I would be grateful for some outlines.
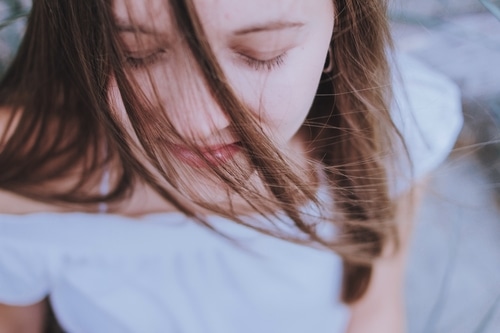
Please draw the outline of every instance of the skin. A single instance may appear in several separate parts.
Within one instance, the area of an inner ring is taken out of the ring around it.
[[[45,302],[41,302],[27,306],[9,306],[0,304],[0,333],[43,333],[44,316],[47,308]]]
[[[239,98],[250,106],[265,132],[279,145],[303,156],[300,129],[312,103],[324,64],[334,24],[334,8],[331,0],[251,0],[194,0],[209,41],[231,85]],[[147,0],[143,2],[127,0],[116,0],[114,8],[134,78],[138,81],[145,96],[152,99],[159,98],[159,112],[167,112],[173,126],[184,139],[201,148],[233,143],[238,140],[233,136],[230,122],[211,97],[203,83],[192,59],[187,54],[186,47],[174,32],[170,18],[161,0]],[[404,332],[403,298],[402,291],[405,251],[400,251],[395,255],[387,255],[375,265],[374,277],[367,294],[353,305],[348,332]],[[34,327],[22,326],[30,316],[39,318],[44,310],[44,303],[26,307],[0,306],[0,332],[38,332],[41,326],[40,320],[33,323]],[[131,198],[122,211],[123,215],[137,215],[158,211],[168,211],[172,209],[150,189],[139,185]],[[126,127],[130,128],[116,84],[112,80],[108,96],[117,114],[123,121]],[[13,203],[24,199],[0,192],[0,211],[10,212]],[[26,201],[21,205],[25,211],[58,210],[53,207],[42,207],[37,203]],[[405,195],[402,199],[401,217],[407,220],[408,210],[415,197]],[[142,26],[147,33],[130,31],[131,22]],[[205,184],[198,179],[192,186],[200,186],[199,191],[203,191]],[[164,77],[174,75],[177,84],[173,85]],[[194,169],[180,159],[180,165],[187,169]],[[214,201],[225,199],[213,194]],[[9,317],[9,313],[15,313],[16,317]]]
[[[423,180],[410,191],[404,194],[399,198],[396,213],[396,220],[399,224],[400,245],[398,249],[387,247],[384,254],[375,263],[372,278],[366,294],[358,301],[350,305],[352,316],[346,333],[384,332],[391,333],[402,333],[407,331],[406,322],[404,286],[407,258],[412,231],[414,227],[414,219],[428,180]]]
[[[251,108],[253,116],[271,140],[300,164],[305,163],[305,156],[300,129],[314,99],[326,58],[334,24],[334,8],[331,0],[322,0],[313,2],[302,0],[258,1],[202,0],[194,2],[209,42],[229,82],[239,99]],[[141,93],[154,104],[155,112],[162,112],[167,116],[175,130],[187,142],[203,150],[236,143],[239,139],[234,136],[232,126],[224,113],[213,99],[204,83],[193,59],[175,28],[163,0],[145,0],[146,4],[128,0],[115,0],[114,12],[131,74],[141,88]],[[194,167],[175,154],[180,150],[176,147],[171,150],[183,182],[181,185],[188,197],[199,199],[226,207],[228,202],[240,213],[248,213],[251,208],[243,199],[229,192],[220,183],[214,183],[205,170]],[[141,215],[141,213],[175,211],[174,207],[160,198],[148,188],[140,185],[129,202],[123,205],[123,213],[127,215]],[[110,85],[109,96],[114,112],[133,136],[131,124],[126,114],[116,83],[113,79]],[[165,143],[166,150],[173,145],[186,146],[173,139],[167,139]],[[237,154],[229,158],[239,165],[244,165],[242,156]],[[253,184],[261,184],[256,174],[250,174],[247,180]],[[189,149],[183,149],[189,155]],[[133,209],[140,206],[141,210]]]
[[[414,214],[414,210],[418,205],[425,186],[419,185],[412,192],[404,195],[400,199],[396,217],[398,221],[403,221],[400,228],[401,240],[401,248],[394,253],[389,251],[375,263],[372,280],[366,294],[358,301],[350,305],[351,315],[346,333],[363,333],[372,332],[401,333],[406,332],[406,326],[403,288],[404,284],[404,276],[406,260],[411,231],[413,227],[411,218]],[[27,306],[12,306],[0,304],[0,333],[37,333],[42,331],[43,323],[43,317],[46,311],[46,305],[45,300],[35,304]],[[5,206],[11,203],[8,196],[3,195],[0,191],[0,204],[0,211],[4,211]]]
[[[320,0],[313,2],[302,0],[282,0],[270,2],[265,0],[245,1],[221,0],[197,0],[195,4],[210,44],[237,96],[255,111],[254,115],[265,129],[280,141],[290,142],[302,124],[313,101],[325,60],[333,28],[333,3],[329,0]],[[194,143],[211,145],[232,142],[230,123],[208,92],[194,67],[194,61],[172,27],[171,21],[162,0],[147,0],[147,5],[128,0],[115,0],[115,14],[121,27],[126,52],[132,59],[149,61],[132,71],[141,85],[145,94],[151,97],[153,90],[147,76],[148,72],[152,74],[152,83],[160,93],[160,103],[164,110],[168,104],[168,115],[177,131],[186,139]],[[126,31],[134,23],[157,35]],[[118,95],[113,86],[110,92],[116,98],[117,112],[123,113]],[[173,88],[172,80],[165,79],[165,74],[174,74],[176,82]],[[178,92],[181,96],[176,98]]]

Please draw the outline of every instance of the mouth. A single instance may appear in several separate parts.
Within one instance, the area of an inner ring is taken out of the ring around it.
[[[237,143],[233,143],[231,144],[214,146],[210,147],[204,147],[200,149],[201,156],[194,151],[186,147],[178,145],[172,145],[172,153],[182,162],[196,168],[204,168],[220,166],[227,163],[234,158],[235,155],[241,151],[241,146]]]

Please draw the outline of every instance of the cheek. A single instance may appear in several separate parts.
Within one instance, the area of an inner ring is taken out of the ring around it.
[[[113,116],[121,123],[130,126],[123,101],[120,94],[115,78],[111,78],[110,83],[108,87],[108,93],[107,93],[109,105],[110,105]]]
[[[164,77],[158,76],[156,72],[151,71],[150,76],[145,72],[141,72],[133,73],[133,80],[129,82],[134,86],[134,94],[133,98],[137,98],[140,103],[140,106],[145,109],[141,109],[141,113],[152,112],[162,107],[160,106],[166,103],[164,93],[167,90],[157,82],[165,82]],[[121,95],[115,78],[112,77],[108,86],[108,91],[107,95],[112,114],[120,123],[124,125],[127,130],[133,129],[126,111],[123,99]],[[163,92],[163,94],[158,95],[156,92]]]
[[[288,85],[282,84],[266,91],[267,93],[263,99],[264,103],[263,107],[265,114],[263,115],[266,120],[266,124],[269,128],[270,132],[280,136],[280,139],[287,141],[293,136],[303,123],[308,113],[309,109],[314,97],[314,93],[315,89],[311,91],[312,84],[305,82],[300,82],[300,84]]]
[[[259,116],[263,121],[265,127],[268,127],[270,132],[280,136],[280,139],[287,141],[292,138],[303,123],[314,100],[324,64],[325,57],[328,47],[328,43],[325,48],[323,44],[321,48],[313,48],[298,50],[296,55],[290,58],[290,62],[279,69],[274,73],[270,73],[266,81],[262,87],[257,110],[262,110]]]
[[[131,136],[132,140],[137,143],[139,140],[136,135],[129,117],[128,117],[126,109],[118,87],[114,77],[112,77],[108,86],[108,90],[107,95],[111,113],[113,118],[121,125],[126,133]]]
[[[333,26],[333,18],[323,20],[310,31],[310,35],[316,38],[309,38],[305,44],[289,51],[284,63],[279,67],[267,73],[255,73],[248,76],[243,80],[234,80],[233,83],[239,94],[252,109],[257,111],[256,117],[260,120],[263,127],[274,137],[278,136],[279,140],[289,141],[300,128],[306,118],[315,97],[324,66],[330,42]],[[238,76],[234,74],[233,78]]]

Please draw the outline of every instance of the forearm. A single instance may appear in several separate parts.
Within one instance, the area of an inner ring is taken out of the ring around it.
[[[396,251],[389,246],[384,255],[374,263],[370,284],[364,296],[359,300],[350,306],[351,310],[351,319],[346,333],[370,333],[374,332],[395,333],[401,333],[406,332],[406,315],[404,289],[405,283],[406,260],[414,218],[426,182],[422,182],[411,191],[400,198],[396,214],[396,221],[398,221],[400,245]]]
[[[379,299],[376,306],[355,304],[351,307],[352,315],[346,333],[370,333],[374,332],[393,333],[401,333],[406,332],[406,316],[405,311],[404,298],[401,291],[404,287],[400,286],[391,286],[388,282],[387,286],[399,291],[397,293],[402,295],[396,298],[394,295],[389,299]]]
[[[41,302],[33,305],[25,306],[11,306],[0,304],[0,333],[39,333],[43,332],[44,323],[44,319],[46,312],[46,305],[45,300]]]

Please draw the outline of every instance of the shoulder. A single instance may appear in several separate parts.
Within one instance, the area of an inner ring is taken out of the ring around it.
[[[61,212],[62,208],[52,205],[35,201],[28,198],[23,197],[14,193],[0,189],[0,214],[7,214],[18,215],[35,213],[40,212]]]
[[[20,120],[21,112],[16,112],[15,108],[0,105],[0,155],[3,151],[5,146],[14,133]]]
[[[10,214],[17,215],[41,212],[62,212],[61,208],[53,205],[40,202],[22,196],[6,190],[0,187],[0,214]],[[20,119],[21,112],[17,112],[11,107],[0,106],[0,156],[4,146],[14,132],[17,125]]]
[[[460,130],[463,122],[460,91],[457,85],[447,77],[418,61],[406,55],[396,55],[394,65],[393,86],[394,96],[392,112],[395,123],[403,133],[414,134],[410,132],[417,126],[422,137],[440,135],[442,140],[456,136]]]
[[[29,202],[30,200],[26,199],[14,194],[4,190],[0,189],[0,214],[18,214],[25,213],[24,209],[34,204]],[[6,141],[10,135],[15,124],[9,128],[9,124],[11,121],[14,112],[13,112],[12,108],[6,107],[0,107],[0,154]],[[30,211],[28,210],[26,213]]]
[[[4,190],[0,188],[0,214],[26,214],[43,211],[48,212],[55,212],[59,210],[55,207],[29,199],[8,191]],[[5,142],[12,134],[19,120],[20,113],[16,113],[12,108],[6,107],[0,107],[0,155]]]
[[[463,119],[460,90],[457,85],[445,76],[428,67],[414,59],[404,55],[396,55],[394,65],[394,75],[393,79],[394,99],[391,111],[394,123],[400,132],[404,140],[405,147],[397,147],[395,162],[396,171],[394,189],[395,193],[402,193],[414,183],[423,179],[443,162],[453,149],[454,145],[463,125]]]
[[[6,133],[6,131],[12,132],[13,128],[14,129],[18,122],[20,113],[16,113],[14,109],[10,107],[4,106],[0,106],[0,138],[4,139],[2,138],[5,136],[9,137],[8,136],[7,134],[12,134],[10,133]]]

